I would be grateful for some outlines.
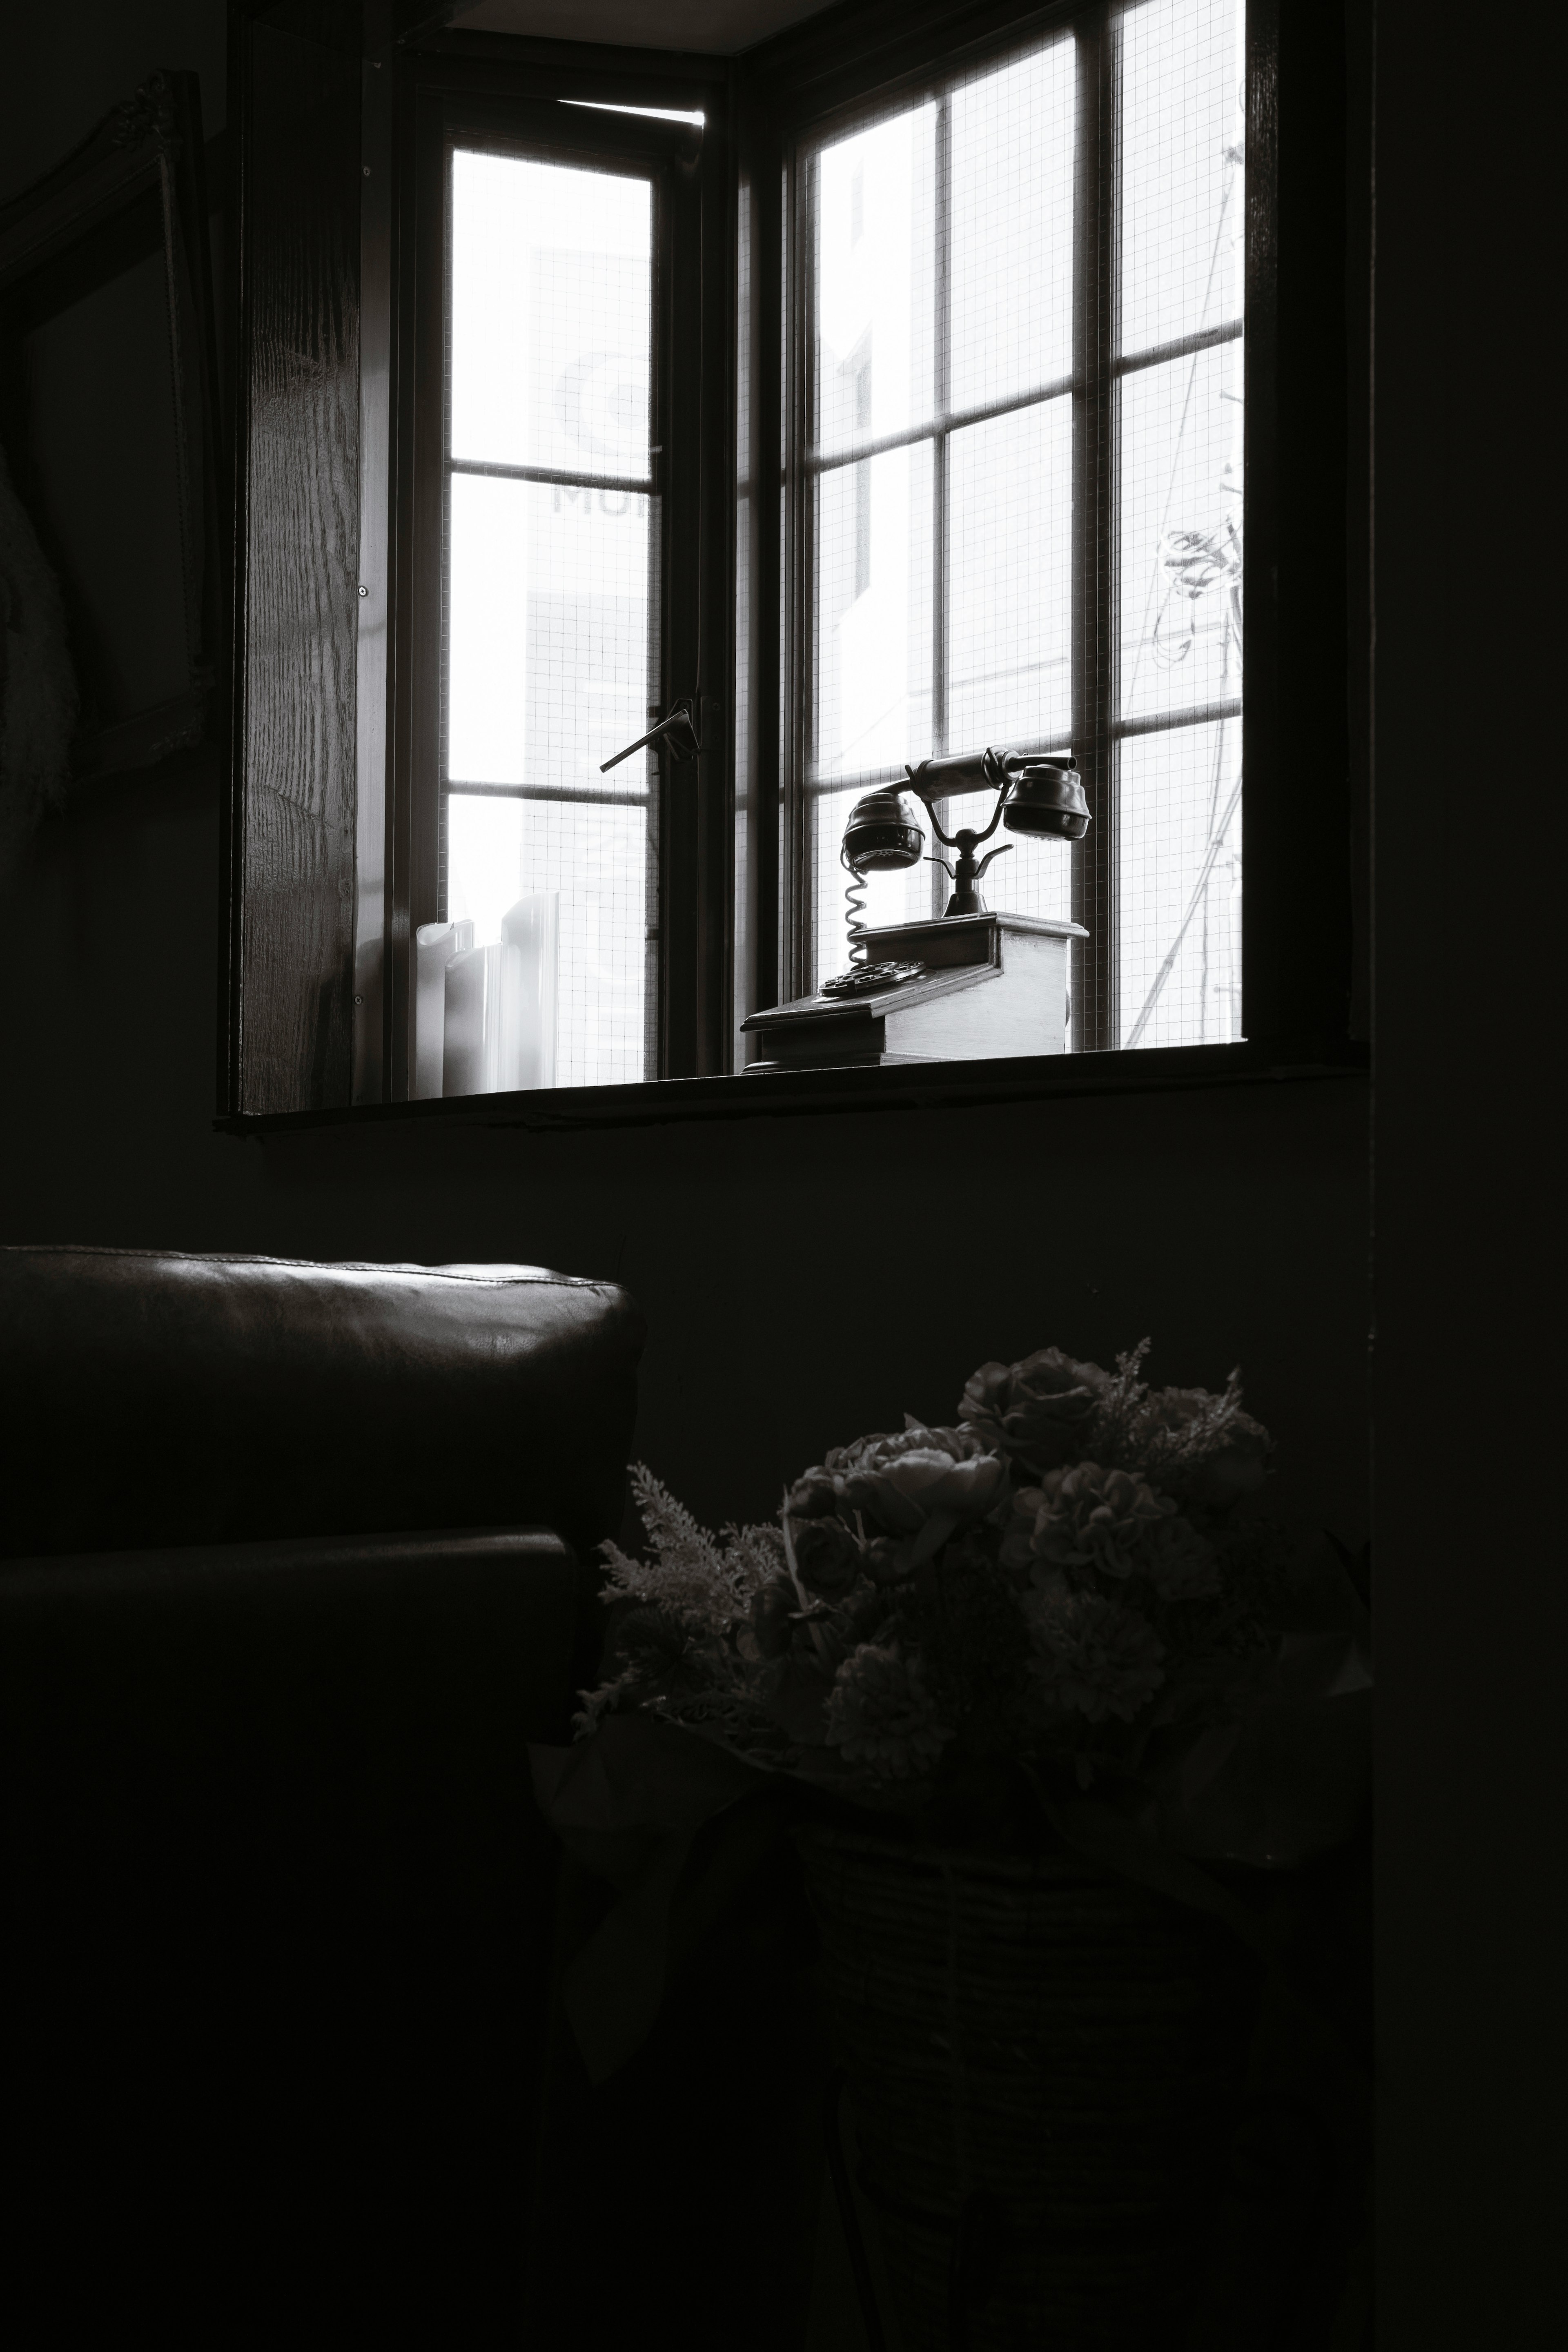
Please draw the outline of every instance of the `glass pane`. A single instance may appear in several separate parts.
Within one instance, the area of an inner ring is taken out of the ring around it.
[[[1075,55],[1071,39],[1058,39],[1032,56],[955,88],[951,103],[952,178],[950,334],[951,408],[962,412],[1062,379],[1072,368],[1073,222],[1075,153]]]
[[[1123,717],[1142,716],[1239,696],[1242,683],[1243,346],[1239,339],[1124,377],[1121,386],[1121,709]]]
[[[816,772],[818,776],[852,775],[920,760],[930,751],[931,449],[927,442],[828,470],[817,478],[816,574]]]
[[[454,457],[584,474],[648,478],[649,458],[652,188],[644,179],[458,149],[452,159],[450,430]]]
[[[445,1092],[515,1085],[615,1086],[656,1071],[656,845],[651,761],[645,754],[602,777],[598,764],[647,728],[656,663],[647,558],[657,538],[654,502],[638,493],[453,475],[446,752],[454,786],[447,802],[447,920],[472,923],[472,963],[453,965],[447,982],[447,1014],[458,989],[474,1032],[459,1055],[447,1027]],[[547,917],[550,945],[550,1049],[507,1059],[509,955],[484,965],[484,950],[508,950]],[[517,796],[462,793],[462,783],[511,783]],[[549,1070],[545,1077],[517,1077],[516,1068]]]
[[[1122,169],[1120,310],[1121,352],[1131,354],[1242,315],[1244,248],[1245,18],[1244,0],[1147,0],[1121,17],[1121,144]]]
[[[522,783],[527,672],[521,655],[528,639],[528,505],[538,488],[521,481],[457,476],[451,481],[447,697],[447,774],[470,782]]]
[[[1072,401],[1058,394],[952,431],[945,448],[945,510],[936,530],[937,441],[833,466],[834,452],[1040,392],[1072,370],[1078,52],[1071,37],[1055,36],[1028,57],[954,78],[944,96],[837,142],[820,155],[813,249],[817,463],[810,556],[813,618],[810,908],[816,975],[842,968],[847,950],[839,833],[858,790],[932,751],[1066,744],[1241,698],[1245,0],[1146,0],[1114,15],[1119,108],[1113,254],[1086,251],[1080,268],[1113,268],[1123,354],[1218,329],[1226,340],[1155,367],[1118,371],[1116,476],[1092,484],[1093,510],[1074,515]],[[1216,719],[1120,740],[1118,845],[1122,1043],[1201,1042],[1239,1034],[1240,722]],[[1074,593],[1104,594],[1102,580],[1074,577],[1075,533],[1084,573],[1101,572],[1100,533],[1113,534],[1114,704],[1074,711]],[[1070,911],[1074,854],[1067,845],[1014,840],[981,886],[994,908],[1064,918]],[[946,903],[946,877],[924,866],[869,883],[870,923],[916,918]],[[942,810],[949,831],[986,821],[989,794]]]
[[[609,798],[646,790],[642,762],[630,762],[602,778],[598,763],[647,730],[653,678],[648,574],[653,502],[643,494],[456,475],[451,480],[447,775],[452,782],[580,787]]]
[[[1070,401],[1059,399],[954,433],[950,443],[950,610],[948,641],[948,742],[960,751],[1033,745],[1043,750],[1067,739],[1071,711],[1072,416]]]
[[[988,850],[1010,844],[1007,854],[998,857],[981,881],[981,893],[988,908],[1060,919],[1071,919],[1072,848],[1066,842],[1010,835],[1000,826],[986,845]],[[961,794],[938,806],[949,838],[964,825],[980,832],[988,824],[996,805],[994,792]],[[935,877],[935,893],[930,911],[943,912],[952,887],[950,877],[939,868],[929,868]],[[937,852],[942,845],[933,839],[927,845]],[[950,864],[956,862],[952,852],[945,852]]]
[[[817,163],[816,234],[816,446],[827,453],[928,419],[932,401],[932,308],[934,265],[932,163],[936,108],[928,104],[889,119],[821,151]]]
[[[1120,751],[1120,782],[1122,846],[1121,883],[1121,1043],[1131,1047],[1232,1042],[1240,1037],[1241,922],[1241,724],[1236,720],[1163,730],[1124,740]]]
[[[501,943],[505,920],[521,901],[558,893],[553,1083],[560,1087],[639,1081],[648,1067],[655,989],[648,930],[649,809],[644,805],[530,801],[520,797],[453,793],[447,802],[447,908],[452,920],[472,919],[476,950]]]

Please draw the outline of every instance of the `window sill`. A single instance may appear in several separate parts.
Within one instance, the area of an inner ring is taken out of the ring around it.
[[[1363,1045],[1321,1041],[1303,1045],[1254,1040],[1234,1045],[973,1061],[733,1075],[225,1118],[214,1121],[218,1131],[244,1136],[331,1126],[437,1121],[546,1131],[763,1117],[791,1117],[837,1112],[951,1108],[1077,1096],[1349,1077],[1365,1074],[1370,1057]]]

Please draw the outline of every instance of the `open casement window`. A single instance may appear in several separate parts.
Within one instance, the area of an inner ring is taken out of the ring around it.
[[[777,986],[799,997],[846,966],[850,950],[840,837],[858,798],[928,758],[996,751],[1074,756],[1092,818],[1082,843],[1020,841],[984,879],[991,908],[1077,922],[1066,1043],[1070,1050],[1225,1044],[1243,1038],[1243,777],[1247,66],[1245,0],[1131,0],[1122,7],[1050,11],[1000,41],[929,52],[887,84],[813,115],[825,76],[781,46],[777,85],[754,84],[747,189],[750,283],[775,275],[782,293],[783,351],[755,362],[781,370],[779,550],[784,583]],[[939,865],[869,876],[866,918],[873,926],[913,924],[942,913],[952,885]],[[782,145],[776,223],[759,127],[794,109]],[[990,793],[936,803],[943,831],[985,824]],[[741,501],[743,553],[768,530],[749,467]],[[752,394],[759,447],[772,437],[760,381]]]
[[[231,110],[240,153],[237,650],[223,1106],[232,1120],[496,1103],[524,1122],[676,1117],[1195,1080],[1344,1065],[1349,973],[1345,327],[1342,26],[1271,0],[845,1],[731,59],[427,29],[442,12],[376,0],[235,0]],[[909,816],[907,864],[865,877],[864,925],[911,943],[910,1005],[939,1004],[927,1036],[861,1050],[865,1009],[817,994],[853,961],[842,835],[856,803],[923,761],[986,754],[1076,767],[1089,827],[1075,840],[1008,820],[984,885],[988,962],[956,953],[938,837],[983,829],[994,796],[951,780]],[[1007,956],[1035,992],[1000,1021]]]
[[[539,1089],[614,1086],[716,1069],[727,1019],[728,306],[722,68],[658,73],[606,50],[588,67],[539,61],[536,43],[396,45],[387,8],[283,5],[241,16],[244,516],[227,1102],[241,1116]],[[686,715],[658,743],[603,772],[613,757],[675,712]]]

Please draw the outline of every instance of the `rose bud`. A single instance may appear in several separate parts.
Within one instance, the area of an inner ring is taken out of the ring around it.
[[[862,1571],[862,1550],[852,1533],[838,1519],[813,1519],[793,1531],[795,1562],[802,1583],[809,1591],[826,1598],[835,1598],[847,1591]]]

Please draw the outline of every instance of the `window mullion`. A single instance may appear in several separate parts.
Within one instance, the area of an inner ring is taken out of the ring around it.
[[[937,104],[934,130],[933,175],[932,408],[937,426],[932,437],[931,694],[931,751],[934,755],[947,751],[948,591],[948,467],[949,438],[946,425],[950,404],[951,130],[950,99],[944,91]]]
[[[1114,372],[1118,245],[1115,30],[1110,12],[1100,12],[1081,23],[1076,35],[1078,90],[1074,265],[1073,742],[1092,819],[1088,836],[1074,853],[1072,913],[1089,936],[1074,945],[1074,1049],[1108,1050],[1120,1045],[1119,992],[1116,688],[1114,583],[1116,539],[1116,408]]]
[[[817,755],[817,688],[815,627],[815,551],[817,479],[808,475],[803,458],[816,438],[816,252],[818,160],[797,151],[792,158],[783,204],[784,221],[788,418],[786,423],[784,519],[791,644],[786,669],[790,787],[786,793],[786,992],[792,998],[811,991],[816,958],[815,814],[807,782],[816,774]]]
[[[936,757],[948,751],[949,585],[949,520],[951,370],[952,142],[950,94],[944,89],[937,101],[933,144],[932,413],[937,424],[932,438],[931,658],[931,752]],[[932,864],[932,915],[942,914],[947,900],[944,869]],[[945,830],[949,820],[949,804],[938,803],[938,818]]]

